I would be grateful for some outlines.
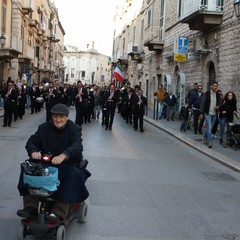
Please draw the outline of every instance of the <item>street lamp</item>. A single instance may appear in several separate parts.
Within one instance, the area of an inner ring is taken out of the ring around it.
[[[234,5],[233,3],[234,7],[235,13],[239,20],[240,18],[240,0],[235,0]]]
[[[3,48],[6,42],[6,37],[2,35],[1,35],[0,39],[0,43],[3,50]]]

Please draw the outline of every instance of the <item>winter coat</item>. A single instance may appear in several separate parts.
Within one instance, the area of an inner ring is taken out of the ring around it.
[[[54,157],[63,153],[69,158],[62,163],[61,165],[52,165],[58,168],[58,176],[60,183],[58,190],[51,195],[53,199],[60,201],[71,203],[84,201],[88,196],[89,194],[84,184],[86,180],[91,174],[87,170],[78,168],[79,164],[82,158],[82,150],[83,150],[81,134],[81,128],[74,124],[72,121],[68,120],[68,121],[64,128],[58,129],[54,126],[52,122],[47,122],[39,126],[37,132],[33,135],[30,138],[27,142],[26,147],[29,157],[33,152],[37,152],[39,151],[43,154],[52,154]],[[27,187],[23,184],[22,175],[21,173],[18,189],[21,195],[26,195],[28,193]]]

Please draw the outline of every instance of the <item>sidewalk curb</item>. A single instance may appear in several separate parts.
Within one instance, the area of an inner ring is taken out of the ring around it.
[[[157,121],[150,118],[146,116],[144,116],[144,120],[150,124],[154,126],[168,134],[174,137],[180,141],[191,147],[199,152],[228,167],[235,171],[240,172],[240,163],[221,154],[220,154],[212,149],[210,149],[203,145],[202,143],[196,142],[186,136],[180,132],[178,132]]]

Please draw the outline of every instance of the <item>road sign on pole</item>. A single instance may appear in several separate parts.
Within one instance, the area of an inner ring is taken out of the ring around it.
[[[177,53],[180,54],[188,54],[188,37],[183,36],[179,36],[178,38],[177,45],[178,43]]]

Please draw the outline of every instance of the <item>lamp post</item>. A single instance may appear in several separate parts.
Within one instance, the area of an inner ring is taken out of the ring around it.
[[[0,40],[0,41],[1,46],[2,50],[5,45],[6,41],[6,37],[3,35],[1,35]]]
[[[240,0],[235,0],[233,4],[234,6],[235,13],[239,20],[240,18]]]

